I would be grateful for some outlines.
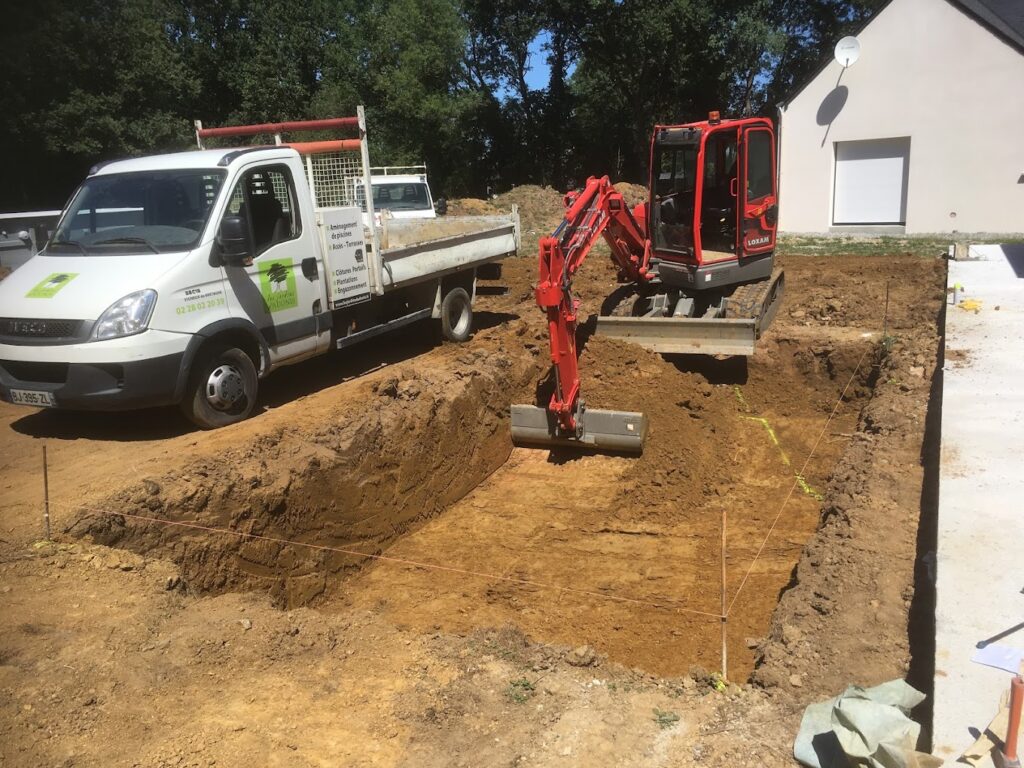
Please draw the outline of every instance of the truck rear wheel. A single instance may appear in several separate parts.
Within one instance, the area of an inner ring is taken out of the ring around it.
[[[240,348],[224,346],[214,346],[200,352],[190,372],[188,387],[180,407],[186,417],[202,429],[214,429],[241,421],[248,417],[255,407],[258,388],[258,376],[252,359]]]
[[[441,322],[442,332],[445,339],[454,342],[464,342],[469,338],[472,327],[472,304],[469,294],[464,288],[457,287],[449,290],[442,300],[441,309]]]

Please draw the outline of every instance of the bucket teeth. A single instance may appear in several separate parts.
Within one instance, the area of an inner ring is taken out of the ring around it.
[[[550,446],[566,446],[585,449],[589,448],[632,453],[641,453],[647,429],[647,418],[643,413],[592,409],[585,409],[576,417],[581,429],[579,436],[567,436],[559,432],[555,416],[546,409],[528,405],[513,405],[511,410],[513,442],[517,445]]]

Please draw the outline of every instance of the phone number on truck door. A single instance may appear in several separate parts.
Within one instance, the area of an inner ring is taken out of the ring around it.
[[[199,301],[176,307],[176,314],[182,315],[194,312],[206,310],[222,306],[226,304],[225,298],[214,298],[203,301]]]

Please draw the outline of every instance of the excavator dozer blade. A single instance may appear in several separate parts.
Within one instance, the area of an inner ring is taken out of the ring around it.
[[[580,437],[569,437],[558,434],[556,417],[548,409],[527,405],[512,405],[511,411],[513,444],[524,446],[565,446],[583,449],[596,449],[618,452],[641,453],[647,430],[647,417],[644,413],[593,409],[585,409],[577,419],[583,430]]]
[[[759,332],[756,321],[752,319],[655,318],[600,316],[597,322],[596,335],[614,338],[637,344],[655,352],[665,354],[753,355]]]

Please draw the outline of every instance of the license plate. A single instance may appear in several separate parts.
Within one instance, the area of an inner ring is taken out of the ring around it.
[[[10,389],[10,398],[12,403],[32,406],[47,407],[56,407],[56,402],[52,392]]]

